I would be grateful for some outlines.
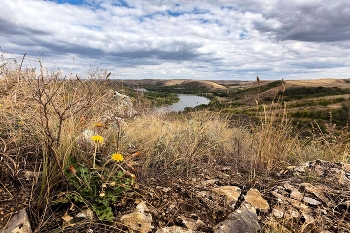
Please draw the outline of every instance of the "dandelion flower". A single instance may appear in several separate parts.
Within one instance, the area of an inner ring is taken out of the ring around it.
[[[105,192],[101,192],[99,195],[100,197],[104,197],[105,196]]]
[[[94,141],[96,143],[102,143],[103,141],[103,137],[99,135],[94,135],[91,137],[92,141]]]
[[[112,154],[111,158],[117,162],[120,162],[124,160],[124,158],[122,154],[118,153],[113,153],[115,154]]]

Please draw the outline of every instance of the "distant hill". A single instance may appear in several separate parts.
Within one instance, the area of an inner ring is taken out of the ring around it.
[[[192,88],[205,89],[214,90],[212,89],[221,90],[226,90],[227,88],[222,85],[216,83],[211,81],[195,80],[166,80],[168,81],[164,81],[164,86],[176,86],[184,88]]]

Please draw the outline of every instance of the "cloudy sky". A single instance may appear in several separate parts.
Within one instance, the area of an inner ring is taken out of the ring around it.
[[[38,59],[42,60],[47,69],[52,70],[59,68],[64,72],[81,73],[93,72],[96,68],[111,71],[114,78],[129,79],[159,78],[216,79],[244,80],[253,79],[258,75],[264,80],[279,79],[339,78],[350,78],[350,0],[345,0],[121,0],[0,0],[0,46],[6,60],[14,59],[21,60],[23,54],[27,53],[24,64],[28,67],[38,66]]]

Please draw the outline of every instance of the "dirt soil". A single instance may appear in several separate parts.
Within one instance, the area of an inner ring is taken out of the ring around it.
[[[74,216],[87,206],[77,206],[66,204],[47,208],[49,219],[41,219],[35,208],[35,204],[31,195],[31,181],[25,172],[20,172],[16,178],[2,178],[0,185],[0,228],[6,225],[12,215],[21,209],[26,207],[32,222],[32,227],[35,232],[124,232],[128,230],[118,220],[123,215],[134,211],[137,204],[141,201],[145,202],[152,216],[153,232],[163,227],[177,225],[182,226],[180,215],[190,219],[203,221],[205,224],[196,230],[203,232],[213,232],[213,227],[224,220],[234,210],[225,204],[224,198],[202,198],[199,194],[203,191],[208,191],[214,187],[227,186],[238,186],[244,194],[251,188],[257,188],[261,193],[263,198],[267,200],[270,206],[281,206],[277,202],[276,196],[270,194],[278,187],[283,186],[286,181],[296,186],[307,181],[315,185],[324,184],[327,179],[314,174],[306,176],[301,175],[297,177],[294,173],[287,170],[281,173],[274,173],[253,179],[248,178],[248,173],[238,173],[234,165],[207,164],[203,163],[190,173],[185,175],[170,174],[165,171],[152,171],[142,174],[138,174],[138,180],[134,188],[124,195],[113,207],[116,218],[116,222],[103,222],[94,217],[93,221],[89,220],[74,220],[66,226],[61,218],[66,214]],[[350,222],[350,215],[346,205],[340,204],[350,202],[350,187],[344,187],[330,181],[326,183],[335,196],[330,198],[337,204],[324,216],[328,218],[333,217],[334,225],[328,232],[350,232],[343,227],[337,227],[340,221]],[[271,216],[272,208],[266,213],[258,213],[258,218],[262,228],[267,225]],[[293,222],[294,226],[289,226],[287,232],[298,232],[301,226],[305,224],[305,219],[301,217]],[[320,232],[314,224],[310,224],[315,227],[306,228],[304,232]],[[318,208],[317,205],[309,208]],[[338,196],[340,200],[335,200]]]

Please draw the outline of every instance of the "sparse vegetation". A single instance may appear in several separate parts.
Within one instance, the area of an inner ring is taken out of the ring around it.
[[[43,70],[38,71],[25,68],[16,63],[4,63],[0,68],[1,75],[0,86],[0,136],[1,150],[0,183],[21,181],[21,171],[29,170],[41,175],[31,179],[32,183],[27,188],[31,193],[28,205],[35,230],[39,232],[49,232],[52,226],[63,230],[62,224],[58,223],[55,214],[65,212],[68,208],[65,203],[83,208],[83,206],[91,208],[99,217],[88,224],[99,224],[100,220],[115,228],[122,227],[113,221],[119,204],[136,196],[139,188],[132,185],[150,177],[158,179],[162,182],[170,176],[190,179],[191,175],[207,166],[223,165],[232,167],[235,172],[243,174],[243,179],[256,182],[261,177],[269,177],[287,166],[315,159],[321,159],[341,162],[349,151],[348,129],[336,129],[334,122],[340,125],[348,120],[349,108],[345,98],[315,100],[315,105],[327,106],[336,103],[342,103],[342,107],[331,112],[331,117],[323,112],[307,110],[290,113],[286,100],[302,99],[306,96],[311,97],[346,94],[350,93],[348,89],[332,88],[305,88],[285,89],[283,97],[273,96],[274,102],[253,104],[240,101],[220,101],[217,96],[221,97],[238,98],[245,94],[254,95],[285,85],[280,81],[270,82],[260,87],[251,87],[244,90],[217,91],[208,106],[200,106],[182,113],[165,114],[143,113],[142,108],[143,99],[136,106],[141,114],[131,119],[121,119],[114,107],[113,90],[120,88],[111,84],[107,72],[89,74],[83,79],[77,76],[67,77],[58,72],[49,73]],[[131,94],[136,102],[141,98],[163,98],[166,105],[176,100],[176,87],[157,87],[145,86],[149,90],[166,91],[170,92],[149,92],[141,97],[137,93]],[[325,121],[324,125],[314,123],[308,128],[298,128],[291,117],[321,119]],[[204,93],[211,91],[207,88],[197,89],[197,85],[189,88],[181,89],[182,93]],[[231,114],[238,109],[247,113],[246,121],[237,121]],[[104,140],[90,137],[83,139],[88,131],[100,136]],[[293,108],[312,104],[309,100],[302,105],[294,103]],[[112,120],[107,121],[103,119],[107,113]],[[6,215],[3,221],[7,221],[10,215]]]

